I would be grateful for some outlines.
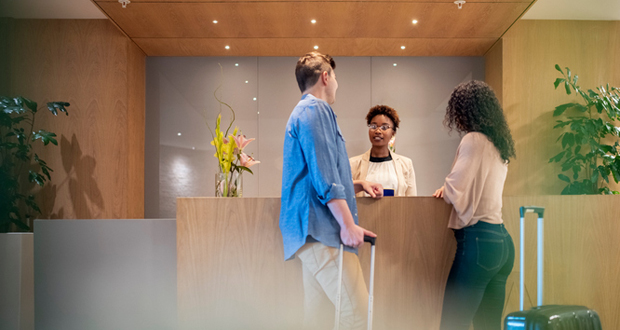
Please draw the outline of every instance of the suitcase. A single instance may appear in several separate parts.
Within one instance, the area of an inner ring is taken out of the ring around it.
[[[524,206],[520,208],[520,303],[520,311],[511,313],[506,316],[504,323],[504,330],[601,330],[602,328],[598,314],[584,306],[564,305],[543,305],[543,243],[544,207]],[[526,213],[538,213],[537,236],[537,302],[538,306],[526,311],[523,310],[524,303],[524,220]]]
[[[368,309],[367,329],[372,330],[373,310],[373,301],[374,279],[375,257],[375,245],[376,239],[375,237],[365,236],[363,241],[371,244],[371,256],[370,275]],[[340,244],[339,255],[338,259],[339,267],[337,297],[335,321],[335,325],[334,329],[339,330],[340,322],[339,324],[340,314],[341,298],[343,270],[343,244]]]

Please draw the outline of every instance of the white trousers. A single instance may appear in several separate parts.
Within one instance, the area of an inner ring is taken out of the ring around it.
[[[304,301],[304,329],[328,329],[325,324],[333,325],[335,314],[327,315],[325,306],[330,301],[334,307],[337,301],[338,275],[338,249],[326,246],[318,242],[306,243],[296,254],[301,260],[303,267]],[[343,260],[343,274],[341,302],[340,330],[366,330],[368,301],[368,293],[357,254],[344,251]],[[335,310],[328,307],[327,312]]]

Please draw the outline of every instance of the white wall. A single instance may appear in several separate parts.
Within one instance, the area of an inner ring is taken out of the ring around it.
[[[244,196],[279,196],[281,183],[283,134],[290,112],[299,100],[300,94],[294,75],[296,57],[148,57],[147,62],[147,102],[146,117],[159,117],[159,130],[147,127],[147,150],[154,150],[159,145],[159,152],[146,153],[146,166],[153,165],[146,173],[146,181],[159,182],[158,195],[152,191],[145,195],[145,211],[149,216],[174,217],[176,213],[176,197],[214,196],[214,176],[217,170],[217,160],[213,157],[214,149],[210,144],[211,136],[204,120],[213,128],[220,107],[212,94],[221,83],[221,98],[235,109],[237,126],[249,137],[257,138],[246,150],[262,163],[252,168],[254,175],[244,174]],[[374,105],[385,104],[395,108],[399,112],[401,123],[397,134],[396,152],[412,159],[415,167],[419,195],[429,195],[442,184],[444,176],[449,172],[460,137],[456,134],[449,135],[441,125],[451,90],[459,83],[473,79],[484,80],[484,58],[477,57],[335,57],[339,88],[336,102],[333,107],[346,140],[350,157],[363,153],[370,147],[365,120],[366,113]],[[223,123],[229,124],[229,112],[223,108]],[[222,84],[218,63],[222,65],[225,79]],[[151,184],[146,191],[156,189],[157,184]]]

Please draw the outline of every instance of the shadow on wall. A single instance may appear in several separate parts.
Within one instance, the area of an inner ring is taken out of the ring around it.
[[[506,186],[511,188],[504,191],[505,196],[513,195],[517,192],[536,195],[544,194],[559,195],[562,189],[561,182],[557,177],[556,169],[552,168],[557,164],[549,164],[549,158],[561,151],[559,147],[555,142],[560,132],[553,129],[555,122],[552,109],[543,113],[524,124],[510,126],[513,137],[519,137],[519,140],[515,140],[516,158],[510,162]],[[517,104],[505,109],[505,114],[510,114],[520,110],[522,105]],[[516,120],[512,122],[518,122],[523,120]]]
[[[63,167],[65,174],[64,180],[58,183],[46,185],[42,190],[42,196],[46,196],[42,203],[42,210],[43,214],[48,214],[50,219],[61,219],[69,217],[80,219],[91,219],[97,216],[98,212],[104,209],[104,202],[99,188],[94,175],[96,164],[95,159],[91,156],[83,155],[79,143],[75,134],[73,134],[70,142],[63,134],[60,143],[61,154]],[[67,188],[67,184],[73,210],[66,210],[62,207],[55,211],[54,206],[58,193]]]

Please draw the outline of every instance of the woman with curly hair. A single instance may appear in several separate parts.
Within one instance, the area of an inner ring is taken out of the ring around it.
[[[369,137],[372,147],[366,153],[350,158],[350,162],[353,178],[353,180],[364,180],[381,184],[385,190],[389,189],[393,190],[395,196],[416,196],[416,191],[415,174],[411,159],[391,152],[388,147],[390,141],[396,133],[400,122],[398,114],[395,109],[384,105],[378,105],[370,109],[366,117],[367,123],[369,130]],[[360,192],[356,196],[369,196],[364,192]]]
[[[457,249],[452,267],[446,284],[440,330],[468,330],[473,320],[474,330],[501,330],[501,319],[504,303],[506,282],[514,264],[514,245],[511,237],[504,227],[502,217],[502,197],[509,159],[515,157],[514,142],[500,105],[493,91],[486,83],[479,81],[472,81],[458,85],[453,92],[449,101],[444,122],[445,126],[464,135],[457,150],[451,173],[446,177],[444,185],[432,195],[437,198],[442,198],[453,206],[448,225],[454,232],[457,243]]]

